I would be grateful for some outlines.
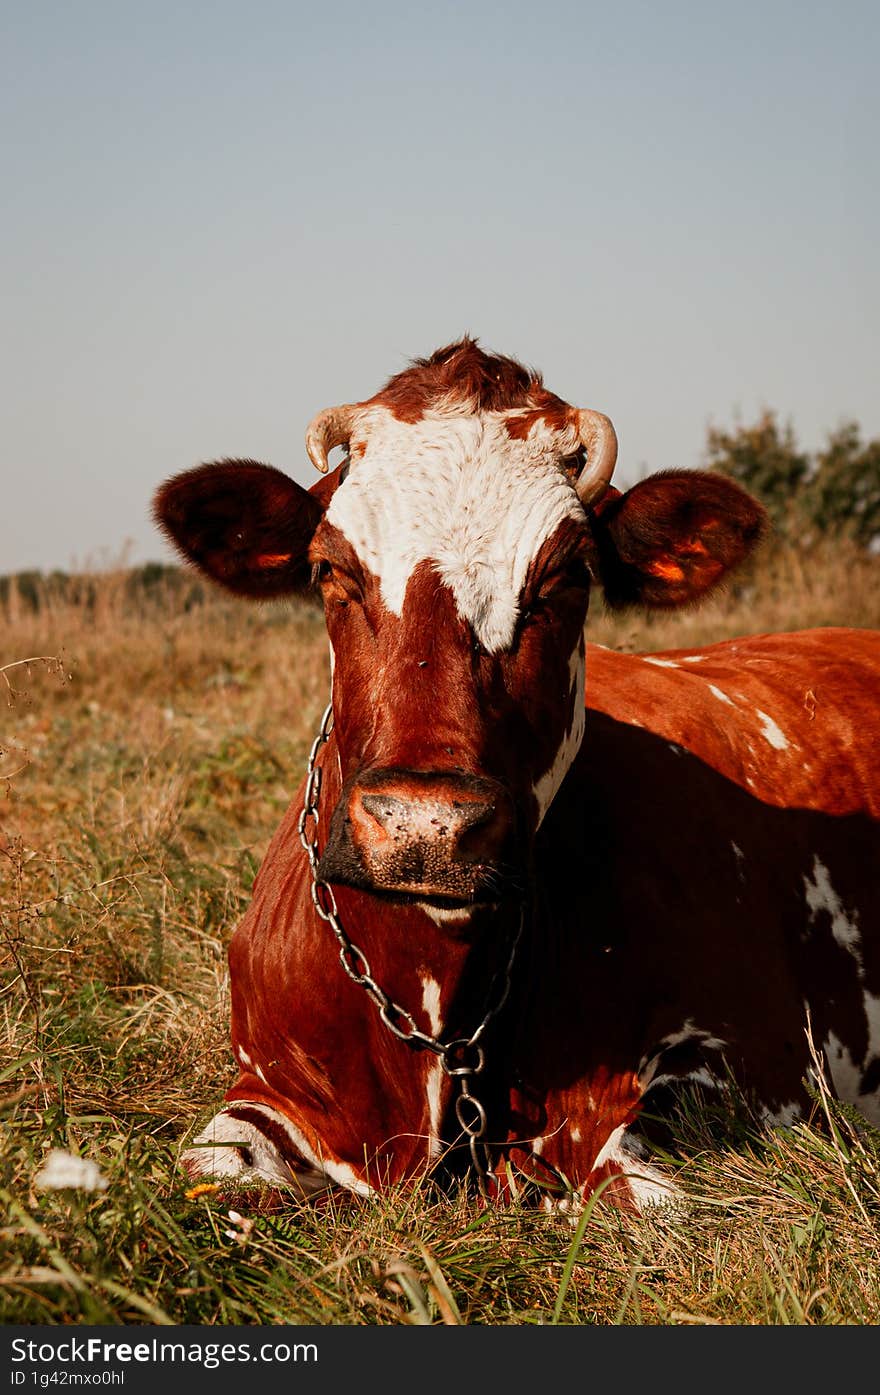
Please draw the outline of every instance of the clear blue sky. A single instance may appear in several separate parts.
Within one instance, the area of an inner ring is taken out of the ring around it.
[[[465,331],[542,369],[549,387],[570,400],[611,414],[621,440],[620,476],[700,463],[708,422],[725,425],[772,405],[812,450],[842,418],[857,418],[868,437],[880,435],[880,180],[880,6],[873,0],[677,4],[585,0],[326,3],[42,3],[3,6],[0,31],[4,209],[1,222],[3,431],[0,446],[0,572],[112,561],[130,539],[132,561],[171,556],[149,521],[150,494],[164,476],[203,460],[237,454],[267,460],[310,484],[315,477],[301,445],[306,422],[320,407],[369,395],[389,373]]]

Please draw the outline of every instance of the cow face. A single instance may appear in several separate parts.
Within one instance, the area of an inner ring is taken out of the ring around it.
[[[575,423],[560,430],[539,420],[524,438],[511,437],[506,414],[431,414],[416,423],[400,423],[384,405],[363,412],[352,440],[352,463],[311,543],[311,554],[322,587],[334,662],[334,712],[344,786],[319,872],[329,879],[450,904],[497,899],[520,879],[526,847],[581,740],[583,728],[583,629],[589,593],[588,542],[584,510],[561,463],[579,448]]]
[[[761,511],[741,490],[721,479],[684,472],[655,477],[621,496],[602,482],[595,500],[582,489],[586,415],[550,396],[533,374],[464,342],[407,371],[369,402],[323,414],[325,445],[345,441],[347,463],[309,494],[269,466],[229,461],[188,472],[165,485],[157,496],[156,517],[184,554],[210,576],[241,594],[268,595],[295,591],[311,576],[323,595],[333,663],[334,732],[342,787],[318,870],[321,879],[423,904],[440,920],[521,894],[530,842],[580,745],[584,729],[584,627],[592,578],[599,578],[611,603],[684,604],[711,588],[752,546],[761,528]],[[442,367],[431,388],[416,371]],[[307,439],[316,458],[314,423]]]

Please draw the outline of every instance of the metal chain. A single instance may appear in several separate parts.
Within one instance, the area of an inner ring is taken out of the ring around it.
[[[298,822],[300,840],[308,858],[311,875],[311,898],[318,916],[329,924],[339,944],[339,957],[347,976],[364,989],[376,1006],[383,1024],[398,1038],[413,1047],[428,1050],[437,1056],[443,1071],[460,1088],[454,1112],[466,1138],[482,1195],[488,1196],[489,1183],[495,1179],[490,1151],[486,1141],[487,1119],[485,1109],[471,1089],[471,1080],[485,1070],[485,1052],[480,1040],[493,1018],[500,1012],[509,996],[513,963],[523,930],[524,912],[522,907],[503,972],[497,973],[490,987],[489,1006],[472,1035],[445,1042],[420,1030],[411,1014],[392,999],[372,976],[367,956],[348,936],[339,919],[336,901],[331,886],[317,877],[318,856],[317,837],[322,771],[316,760],[333,729],[332,701],[324,711],[319,732],[310,749],[303,806]]]

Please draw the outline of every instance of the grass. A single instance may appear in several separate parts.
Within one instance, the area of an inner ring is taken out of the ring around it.
[[[342,1196],[265,1215],[247,1193],[233,1205],[209,1190],[191,1199],[176,1164],[181,1144],[231,1082],[225,952],[266,846],[299,780],[327,695],[329,674],[322,618],[311,606],[249,608],[213,595],[196,604],[177,586],[138,596],[120,570],[31,611],[11,589],[6,594],[0,684],[5,693],[0,758],[0,1317],[3,1323],[465,1324],[875,1324],[880,1316],[880,1136],[821,1092],[811,1121],[770,1134],[759,1128],[742,1099],[720,1104],[694,1090],[679,1107],[667,1164],[681,1188],[681,1205],[632,1218],[599,1201],[578,1223],[518,1208],[491,1212],[467,1194],[437,1195],[426,1181],[395,1189],[376,1203]],[[687,615],[661,618],[590,616],[590,637],[620,649],[683,647],[741,633],[838,622],[880,626],[880,561],[857,557],[779,555],[725,597]],[[87,1156],[101,1165],[110,1185],[102,1192],[40,1191],[34,1177],[52,1146]]]

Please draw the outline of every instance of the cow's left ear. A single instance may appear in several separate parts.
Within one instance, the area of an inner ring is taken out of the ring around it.
[[[767,528],[767,516],[762,506],[738,485],[716,474],[678,469],[657,473],[624,493],[607,496],[589,516],[595,547],[595,563],[607,602],[614,608],[632,604],[668,609],[692,603],[705,596],[753,551]]]
[[[195,467],[171,478],[157,491],[153,505],[153,518],[184,558],[208,577],[239,596],[265,598],[293,594],[306,588],[311,580],[308,546],[324,511],[325,503],[274,467],[250,460],[225,460]]]

